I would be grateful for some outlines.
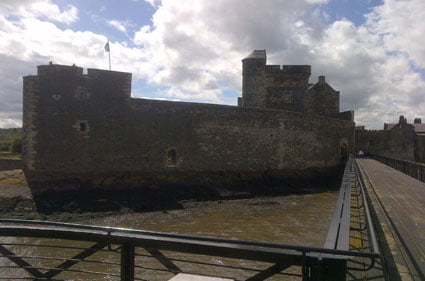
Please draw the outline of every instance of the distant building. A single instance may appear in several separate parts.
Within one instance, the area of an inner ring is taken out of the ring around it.
[[[24,77],[23,98],[23,156],[24,170],[29,183],[36,191],[51,186],[60,188],[73,187],[81,184],[94,186],[124,182],[143,183],[151,181],[160,182],[205,182],[206,178],[217,180],[222,179],[245,178],[264,173],[281,175],[309,169],[327,169],[337,166],[354,148],[354,124],[352,111],[339,113],[339,93],[326,83],[324,76],[319,77],[319,82],[309,84],[310,66],[291,65],[287,66],[267,65],[265,50],[255,51],[243,60],[243,95],[238,100],[239,107],[222,105],[140,99],[131,97],[131,73],[89,69],[85,75],[81,67],[50,64],[38,66],[37,75]]]
[[[415,118],[413,123],[408,123],[406,118],[400,115],[398,123],[384,123],[384,130],[364,130],[364,128],[359,130],[356,129],[356,151],[362,150],[369,153],[378,154],[394,157],[407,160],[425,163],[425,124],[422,125],[421,118]]]

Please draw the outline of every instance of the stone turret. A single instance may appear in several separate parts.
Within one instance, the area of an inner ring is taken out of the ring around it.
[[[266,50],[255,50],[250,54],[246,58],[242,59],[242,98],[240,98],[238,102],[238,106],[247,107],[265,107],[264,101],[265,89],[265,76],[264,78],[266,63]]]

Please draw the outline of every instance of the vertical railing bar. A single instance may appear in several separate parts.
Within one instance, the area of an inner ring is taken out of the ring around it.
[[[135,261],[135,246],[129,243],[125,243],[121,248],[121,281],[134,281]]]

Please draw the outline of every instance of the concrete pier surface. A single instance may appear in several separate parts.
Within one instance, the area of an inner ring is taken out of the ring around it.
[[[375,160],[371,159],[357,159],[375,214],[375,218],[380,222],[376,224],[380,229],[380,239],[386,240],[386,249],[382,252],[387,258],[386,262],[388,274],[398,274],[402,280],[425,280],[425,183],[424,183]]]

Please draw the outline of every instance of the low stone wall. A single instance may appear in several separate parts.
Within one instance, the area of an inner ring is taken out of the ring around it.
[[[12,158],[14,159],[0,159],[0,171],[4,171],[18,169],[22,169],[22,159]]]

